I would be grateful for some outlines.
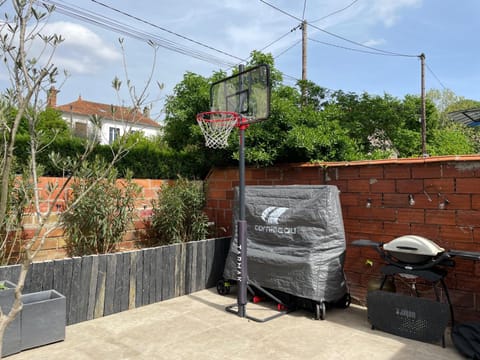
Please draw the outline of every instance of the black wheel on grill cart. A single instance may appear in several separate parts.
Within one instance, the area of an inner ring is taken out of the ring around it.
[[[339,308],[345,309],[349,307],[351,303],[351,297],[350,293],[346,293],[338,302],[337,300],[336,306]]]
[[[231,285],[230,284],[227,280],[222,279],[218,281],[216,287],[218,294],[223,295],[227,295],[230,293],[230,289]]]
[[[326,306],[324,302],[320,302],[315,304],[315,320],[324,320],[325,318],[326,310]]]

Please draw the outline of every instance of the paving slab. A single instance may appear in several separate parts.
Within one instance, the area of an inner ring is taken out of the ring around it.
[[[346,309],[328,309],[325,320],[313,320],[313,314],[302,310],[296,311],[264,323],[258,323],[225,311],[225,306],[236,303],[235,295],[227,296],[218,295],[215,289],[208,289],[188,295],[131,310],[68,326],[65,341],[29,350],[7,357],[11,360],[43,359],[54,360],[76,360],[97,359],[108,360],[131,359],[240,359],[251,360],[280,359],[322,359],[417,360],[449,360],[462,359],[447,336],[446,349],[437,344],[429,344],[403,338],[376,330],[372,330],[367,320],[367,313],[364,307],[353,305]],[[259,304],[247,304],[247,314],[257,317],[266,317],[276,312],[273,308]]]

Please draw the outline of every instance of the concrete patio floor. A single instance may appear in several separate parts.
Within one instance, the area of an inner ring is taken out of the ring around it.
[[[297,311],[264,323],[253,322],[225,311],[225,306],[236,303],[235,296],[219,296],[214,288],[105,317],[68,326],[65,341],[22,352],[7,358],[11,360],[42,359],[54,360],[97,359],[107,360],[130,359],[262,359],[389,359],[393,360],[412,359],[420,360],[425,359],[447,360],[462,359],[446,335],[446,348],[433,344],[428,344],[395,336],[370,328],[365,308],[353,305],[347,309],[327,309],[326,320],[313,321],[313,314],[305,311]],[[253,304],[247,304],[247,314],[262,318],[272,314],[272,310]]]

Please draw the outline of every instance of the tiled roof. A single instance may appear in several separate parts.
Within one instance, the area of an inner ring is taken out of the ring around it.
[[[448,113],[448,116],[451,120],[456,121],[463,124],[467,126],[473,127],[480,126],[480,108],[475,108],[471,109],[456,111]]]
[[[105,119],[109,119],[122,122],[123,121],[153,127],[161,127],[158,123],[143,114],[137,110],[137,111],[124,107],[113,105],[103,104],[84,100],[80,97],[76,101],[63,105],[57,106],[56,109],[65,113],[69,113],[87,116],[96,115]]]

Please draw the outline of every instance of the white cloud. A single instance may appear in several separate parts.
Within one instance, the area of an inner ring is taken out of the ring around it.
[[[385,26],[389,27],[394,26],[400,16],[400,12],[405,8],[417,7],[421,6],[423,0],[375,0],[371,9],[370,13],[373,19],[382,22]]]
[[[386,43],[387,42],[383,39],[370,39],[370,40],[363,42],[363,45],[371,47],[374,47],[382,45]]]
[[[351,1],[344,0],[335,2],[324,0],[312,0],[307,3],[305,15],[308,21],[314,22],[308,28],[308,36],[332,42],[337,42],[314,27],[317,27],[363,43],[368,46],[375,46],[384,45],[388,42],[383,38],[378,39],[372,31],[378,25],[389,27],[394,26],[407,10],[421,6],[423,0],[361,0],[339,13],[335,12],[347,6]],[[225,21],[221,24],[220,28],[230,49],[236,49],[235,54],[247,55],[246,50],[258,49],[262,48],[298,25],[298,21],[262,3],[251,6],[237,0],[231,1],[228,7],[221,2],[217,6],[210,4],[218,11],[222,10]],[[281,0],[272,4],[295,17],[302,17],[303,3]],[[297,30],[265,51],[276,54],[292,45],[296,38],[300,38],[300,31]],[[314,20],[319,19],[333,12],[334,14],[316,22]],[[228,15],[231,8],[235,9],[235,15]]]
[[[81,25],[69,22],[62,21],[47,24],[41,33],[51,34],[55,33],[61,35],[65,40],[58,48],[54,57],[54,62],[60,69],[64,69],[73,74],[93,74],[110,65],[108,64],[117,63],[121,58],[121,53],[116,49],[109,45],[91,30]]]

